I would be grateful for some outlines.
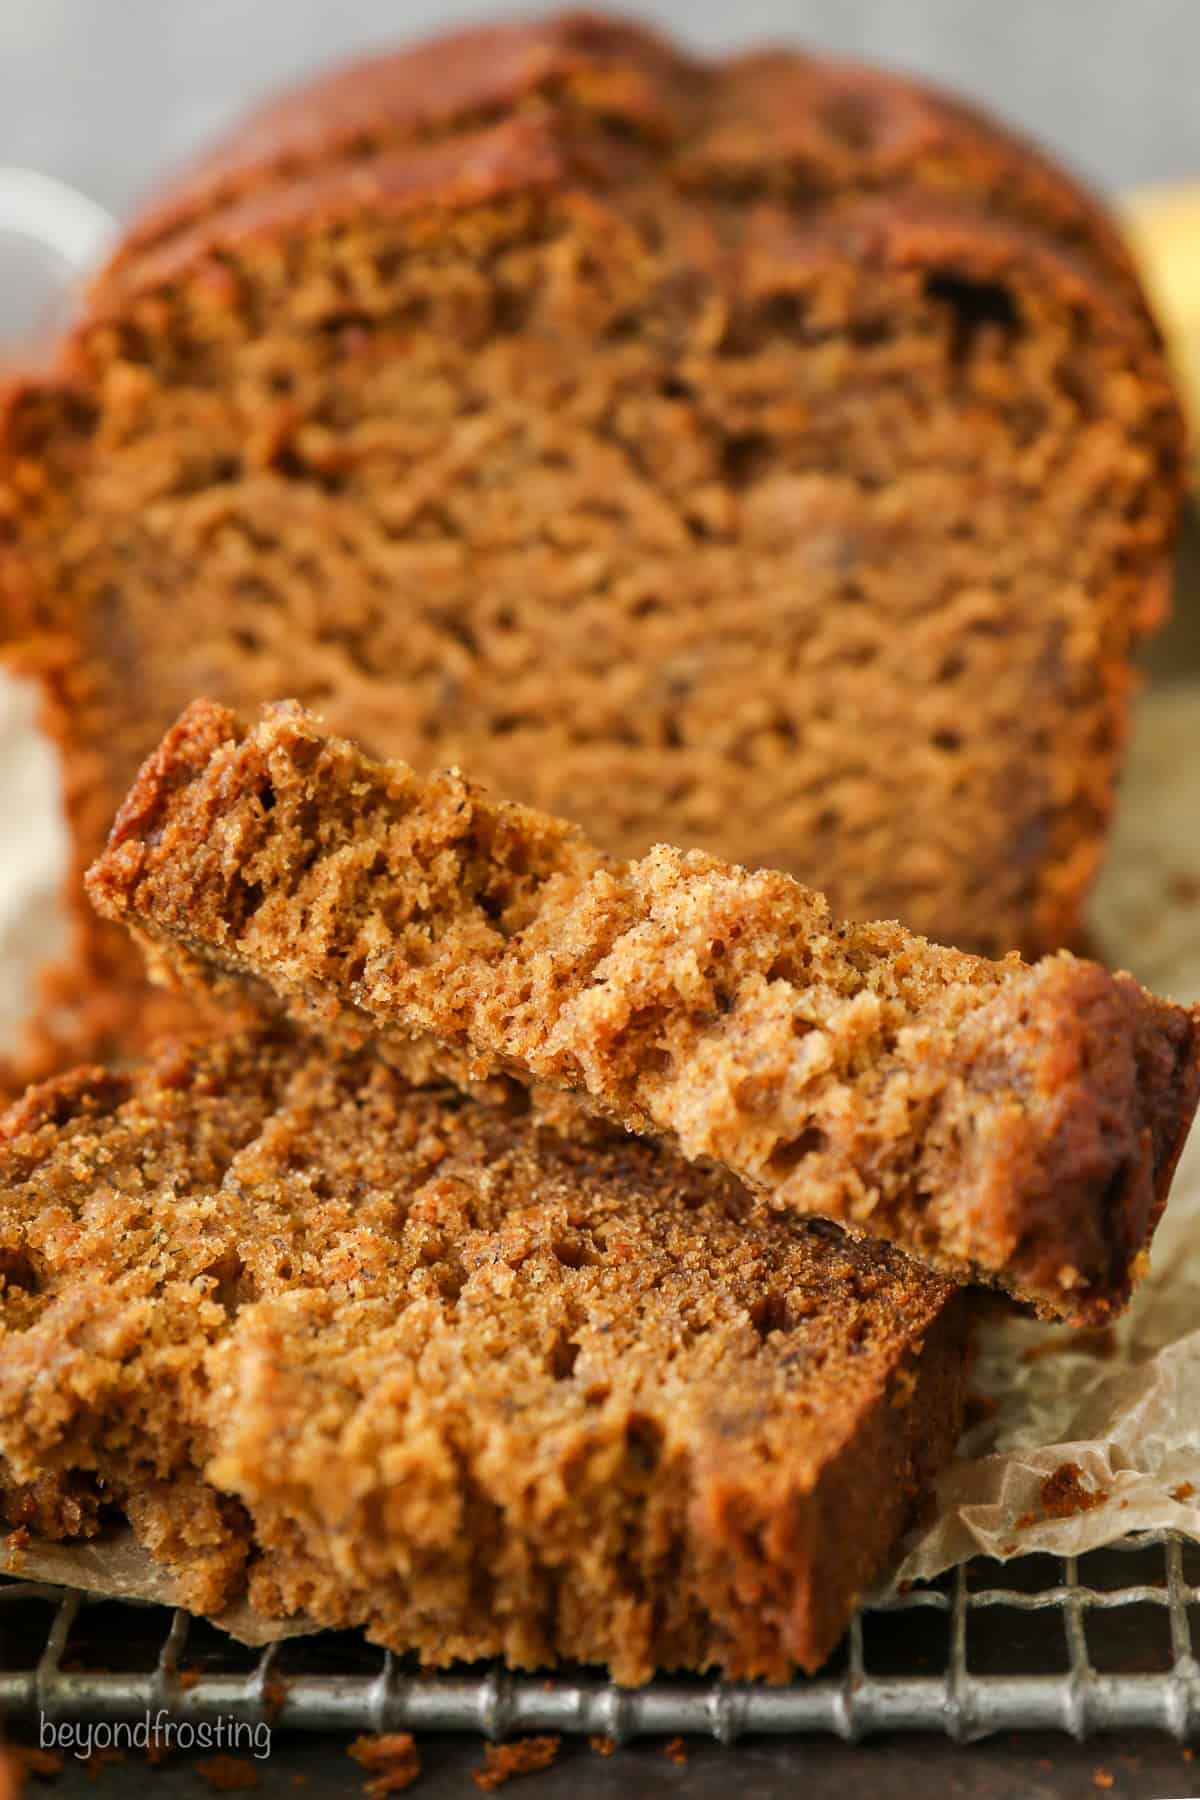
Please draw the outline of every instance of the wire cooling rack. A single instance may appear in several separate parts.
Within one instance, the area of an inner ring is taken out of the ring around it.
[[[1079,1738],[1108,1729],[1159,1728],[1181,1741],[1200,1734],[1200,1667],[1192,1651],[1192,1628],[1200,1628],[1200,1548],[1168,1532],[1140,1533],[1082,1559],[1030,1556],[1003,1565],[981,1561],[859,1613],[829,1669],[785,1687],[666,1678],[630,1691],[583,1671],[546,1677],[514,1676],[489,1666],[452,1674],[423,1674],[347,1632],[287,1640],[261,1651],[244,1650],[209,1625],[182,1614],[19,1580],[0,1582],[0,1712],[11,1717],[137,1719],[163,1708],[175,1720],[233,1720],[297,1730],[429,1730],[479,1732],[492,1739],[523,1731],[605,1735],[619,1743],[651,1734],[705,1734],[728,1744],[747,1734],[831,1733],[851,1741],[879,1731],[935,1731],[964,1742],[1004,1730],[1057,1728]]]

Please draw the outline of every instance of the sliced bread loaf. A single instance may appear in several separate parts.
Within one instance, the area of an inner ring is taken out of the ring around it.
[[[999,963],[933,945],[894,923],[838,923],[824,898],[787,877],[664,846],[629,864],[607,859],[571,824],[492,798],[456,772],[423,778],[401,763],[378,763],[292,706],[274,707],[251,729],[215,703],[195,702],[141,772],[87,885],[104,916],[132,927],[163,977],[199,989],[239,987],[342,1039],[374,1038],[413,1075],[438,1066],[461,1082],[505,1074],[577,1095],[627,1129],[665,1134],[689,1158],[718,1160],[782,1210],[838,1220],[856,1234],[883,1237],[958,1279],[996,1283],[1050,1315],[1096,1324],[1121,1307],[1139,1273],[1200,1093],[1200,1013],[1154,997],[1130,979],[1064,953],[1030,966],[1014,956]]]
[[[795,874],[827,891],[839,916],[896,917],[942,940],[998,952],[1057,948],[1074,934],[1111,805],[1137,639],[1160,617],[1183,478],[1179,410],[1126,253],[1102,211],[1034,150],[953,101],[899,78],[787,51],[702,63],[636,27],[577,15],[462,33],[331,76],[266,109],[133,224],[49,373],[10,392],[0,423],[0,639],[11,662],[41,674],[77,841],[76,888],[142,758],[196,694],[250,706],[294,693],[380,752],[428,768],[457,763],[516,798],[577,819],[610,854],[638,856],[660,839]],[[79,991],[122,979],[120,939],[88,937]]]
[[[963,1408],[962,1296],[887,1247],[853,1245],[828,1228],[750,1217],[750,1198],[733,1178],[600,1128],[568,1140],[524,1117],[435,1088],[416,1090],[370,1053],[332,1058],[277,1034],[163,1048],[128,1076],[85,1070],[34,1090],[0,1125],[0,1507],[13,1523],[74,1537],[123,1512],[196,1610],[215,1611],[244,1590],[263,1613],[365,1627],[376,1640],[435,1665],[497,1654],[524,1668],[565,1658],[606,1664],[626,1683],[671,1666],[781,1679],[826,1659],[957,1437]]]

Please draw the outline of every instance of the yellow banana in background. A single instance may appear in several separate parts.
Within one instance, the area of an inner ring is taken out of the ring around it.
[[[1191,429],[1194,474],[1200,479],[1200,179],[1136,189],[1121,198],[1120,207],[1129,240],[1166,337],[1174,369],[1181,384]]]

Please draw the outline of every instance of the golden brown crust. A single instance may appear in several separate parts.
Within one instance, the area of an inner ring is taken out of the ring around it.
[[[351,169],[316,167],[305,179],[278,192],[248,193],[178,239],[173,237],[140,255],[121,276],[102,279],[95,288],[81,337],[96,323],[118,317],[131,302],[186,279],[224,253],[270,243],[299,229],[333,229],[367,215],[396,216],[434,208],[458,211],[520,195],[551,192],[577,181],[579,172],[560,133],[549,123],[517,118],[444,143],[397,151]]]
[[[508,1076],[576,1094],[626,1129],[664,1134],[692,1160],[718,1160],[781,1209],[835,1219],[857,1233],[884,1237],[953,1276],[996,1283],[1048,1314],[1095,1325],[1121,1307],[1141,1267],[1200,1093],[1200,1014],[1148,995],[1133,980],[1064,954],[1031,967],[939,948],[893,924],[837,923],[824,900],[783,875],[746,870],[662,846],[632,864],[605,858],[573,825],[488,796],[456,772],[422,779],[402,763],[379,764],[290,705],[273,708],[252,728],[212,702],[194,702],[142,771],[87,882],[99,911],[136,932],[166,980],[236,993],[239,983],[319,1030],[411,1055],[412,1043],[454,1078]]]
[[[884,1246],[853,1246],[821,1228],[751,1217],[738,1183],[618,1134],[565,1137],[442,1088],[415,1090],[371,1055],[329,1057],[282,1035],[164,1048],[117,1092],[102,1074],[70,1077],[0,1127],[0,1217],[7,1281],[0,1293],[0,1494],[10,1514],[60,1534],[93,1531],[105,1506],[126,1512],[143,1542],[183,1580],[189,1605],[217,1610],[245,1585],[261,1610],[367,1627],[376,1639],[434,1664],[498,1654],[521,1667],[567,1658],[608,1663],[620,1680],[642,1681],[658,1666],[711,1667],[777,1679],[823,1662],[953,1444],[963,1415],[962,1297]]]
[[[476,129],[508,111],[577,83],[603,102],[606,113],[653,135],[672,135],[673,90],[703,89],[707,84],[700,68],[646,29],[577,13],[532,23],[505,23],[453,32],[389,54],[378,54],[322,75],[263,105],[132,222],[101,281],[125,272],[142,254],[187,231],[249,191],[278,186],[345,160],[363,160],[370,150],[428,142],[429,137]]]
[[[333,70],[261,107],[133,221],[97,286],[101,294],[114,279],[145,285],[143,257],[189,235],[198,246],[211,222],[220,242],[220,215],[249,193],[292,193],[335,169],[360,170],[372,160],[473,131],[511,112],[542,122],[589,114],[681,160],[684,179],[697,184],[743,181],[768,169],[803,178],[818,193],[931,187],[935,193],[963,192],[1002,216],[1019,219],[1079,250],[1125,288],[1127,304],[1144,309],[1128,250],[1104,209],[1032,145],[934,87],[861,65],[782,48],[759,50],[710,65],[686,56],[651,31],[612,18],[576,12],[541,20],[469,28]]]

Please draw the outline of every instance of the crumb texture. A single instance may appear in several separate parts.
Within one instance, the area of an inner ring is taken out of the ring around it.
[[[700,64],[634,27],[569,15],[456,35],[333,77],[263,113],[133,225],[49,374],[12,389],[0,420],[0,636],[9,659],[42,677],[46,722],[62,745],[79,874],[99,850],[121,794],[172,718],[201,692],[244,707],[296,693],[341,729],[424,770],[458,763],[517,799],[579,820],[609,854],[637,858],[660,838],[752,866],[780,867],[828,891],[839,916],[900,918],[934,937],[999,953],[1069,943],[1100,851],[1124,734],[1134,644],[1161,616],[1183,477],[1181,421],[1157,337],[1112,224],[1063,174],[976,114],[906,81],[792,52]],[[79,1015],[87,1011],[87,975],[118,986],[133,964],[81,914]]]
[[[348,1745],[348,1755],[368,1772],[369,1778],[362,1789],[368,1800],[383,1800],[387,1795],[404,1791],[418,1780],[421,1770],[420,1756],[412,1733],[394,1733],[361,1735]]]
[[[557,1735],[525,1737],[502,1743],[484,1745],[484,1763],[472,1773],[473,1782],[481,1791],[491,1793],[516,1777],[540,1771],[550,1767],[557,1756],[561,1740]]]
[[[857,1233],[885,1237],[958,1278],[995,1282],[1050,1314],[1096,1325],[1122,1305],[1140,1268],[1200,1092],[1199,1016],[1066,953],[1030,967],[1014,957],[998,963],[931,944],[893,923],[836,923],[824,898],[787,877],[664,846],[629,864],[604,857],[573,825],[489,796],[456,772],[421,778],[403,764],[377,762],[291,705],[272,708],[251,728],[214,703],[195,702],[145,766],[88,881],[98,909],[140,934],[158,971],[180,985],[255,997],[349,1043],[369,1037],[412,1075],[438,1067],[458,1081],[512,1078],[581,1097],[608,1119],[635,1131],[664,1134],[691,1160],[716,1160],[781,1210],[836,1219]]]
[[[151,1063],[120,1079],[87,1070],[37,1089],[0,1121],[0,1493],[9,1518],[58,1535],[88,1534],[115,1508],[182,1581],[188,1606],[213,1612],[243,1590],[268,1615],[304,1612],[330,1626],[366,1625],[374,1639],[436,1665],[497,1654],[525,1668],[567,1657],[606,1664],[625,1682],[673,1665],[779,1678],[825,1660],[960,1430],[964,1379],[961,1295],[885,1246],[852,1245],[831,1227],[752,1217],[749,1197],[733,1178],[601,1127],[568,1138],[444,1087],[416,1089],[370,1052],[331,1057],[278,1031],[162,1049]]]

